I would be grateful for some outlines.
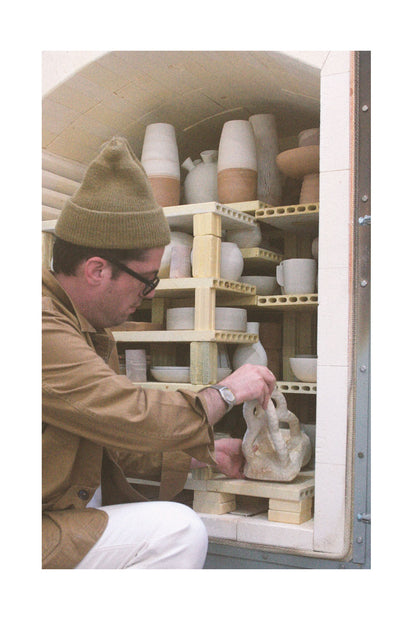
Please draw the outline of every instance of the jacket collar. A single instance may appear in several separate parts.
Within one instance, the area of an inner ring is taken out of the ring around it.
[[[83,332],[90,332],[94,333],[97,332],[90,322],[78,311],[69,295],[60,284],[54,275],[53,272],[47,269],[43,268],[42,275],[42,284],[43,294],[51,297],[57,300],[68,310],[75,315]]]

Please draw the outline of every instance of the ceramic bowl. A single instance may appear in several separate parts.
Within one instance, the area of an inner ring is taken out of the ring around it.
[[[186,383],[190,383],[190,367],[157,366],[150,368],[153,378],[157,381],[163,382]],[[229,368],[217,369],[217,381],[220,381],[229,375],[233,371]]]
[[[246,309],[220,307],[215,310],[216,326],[217,330],[237,331],[246,332],[247,324],[247,313]],[[166,315],[166,330],[194,330],[194,307],[168,308]]]
[[[314,356],[302,356],[300,357],[295,357],[289,358],[290,365],[293,372],[297,379],[304,382],[316,382],[317,376],[317,358]]]
[[[272,276],[251,276],[249,275],[240,277],[239,281],[251,285],[256,286],[256,294],[259,295],[265,296],[274,294],[277,286],[276,278]]]

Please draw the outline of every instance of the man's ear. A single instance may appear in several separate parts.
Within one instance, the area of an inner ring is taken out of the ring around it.
[[[83,267],[84,276],[87,282],[91,286],[99,286],[111,278],[112,274],[111,267],[108,261],[97,256],[93,256],[86,260]]]

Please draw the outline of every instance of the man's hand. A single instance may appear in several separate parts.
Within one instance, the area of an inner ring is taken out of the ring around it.
[[[270,397],[276,386],[276,379],[272,372],[265,366],[246,364],[239,368],[231,374],[218,383],[221,385],[226,386],[235,394],[237,404],[243,403],[248,401],[257,400],[263,409],[267,409]]]
[[[219,471],[223,474],[230,478],[244,478],[243,472],[243,468],[245,461],[241,448],[242,444],[242,440],[234,438],[223,438],[215,441],[215,455]]]

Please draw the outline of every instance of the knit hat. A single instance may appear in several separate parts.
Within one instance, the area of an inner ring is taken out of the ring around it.
[[[157,203],[143,167],[135,155],[126,139],[122,137],[115,137],[103,144],[100,153],[90,164],[78,189],[66,203],[61,213],[55,228],[56,235],[63,240],[82,246],[105,249],[115,249],[152,248],[167,245],[170,241],[170,233],[168,224],[162,208]]]

